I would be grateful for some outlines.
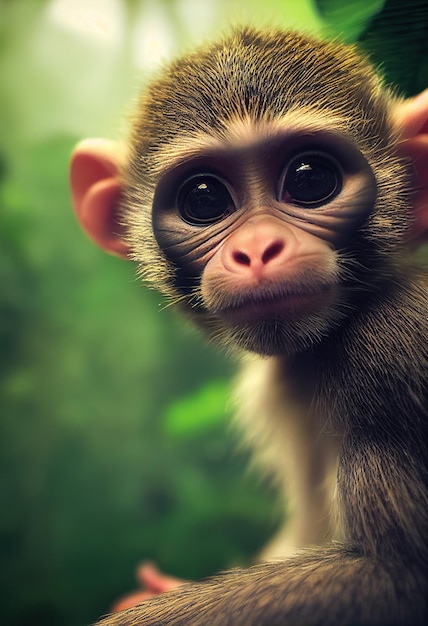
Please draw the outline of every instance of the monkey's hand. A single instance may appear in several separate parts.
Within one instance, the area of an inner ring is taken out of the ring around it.
[[[154,596],[176,588],[187,582],[174,577],[168,576],[161,572],[155,564],[150,562],[144,562],[137,568],[136,575],[138,581],[142,588],[139,590],[122,597],[113,605],[112,612],[117,612],[134,606]]]

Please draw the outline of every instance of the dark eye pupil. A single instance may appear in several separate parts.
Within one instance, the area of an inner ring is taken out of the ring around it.
[[[209,224],[218,221],[233,211],[233,202],[229,193],[224,183],[220,180],[213,176],[207,175],[199,175],[193,177],[188,180],[180,187],[177,198],[177,205],[179,213],[184,220],[192,224],[199,225]]]
[[[284,182],[282,195],[284,201],[289,201],[304,205],[320,205],[326,203],[339,193],[341,188],[341,177],[337,165],[325,157],[314,155],[303,155],[292,161],[288,167]]]

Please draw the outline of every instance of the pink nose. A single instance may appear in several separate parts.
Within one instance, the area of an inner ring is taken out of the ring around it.
[[[277,224],[270,222],[264,222],[250,223],[240,228],[237,233],[227,240],[223,249],[223,263],[229,271],[247,276],[260,276],[268,274],[276,267],[285,263],[292,254],[295,242],[292,235],[286,236],[287,231],[282,227],[278,229]]]
[[[266,245],[263,249],[246,248],[246,251],[242,250],[236,250],[232,252],[233,260],[238,264],[250,267],[256,265],[266,265],[280,255],[284,247],[283,241],[278,240]]]

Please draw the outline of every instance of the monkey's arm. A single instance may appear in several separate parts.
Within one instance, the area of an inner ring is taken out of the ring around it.
[[[407,615],[411,615],[411,624],[423,624],[424,606],[415,606],[415,598],[423,598],[424,594],[417,588],[417,577],[413,577],[410,571],[403,571],[400,580],[390,574],[388,565],[338,549],[306,552],[286,561],[265,563],[245,570],[236,569],[201,583],[194,583],[154,598],[138,606],[106,618],[98,626],[288,626],[347,625],[390,625],[404,623]]]

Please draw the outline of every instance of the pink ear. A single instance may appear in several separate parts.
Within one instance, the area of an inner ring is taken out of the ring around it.
[[[72,154],[70,168],[70,180],[73,205],[78,219],[84,230],[95,243],[108,252],[127,259],[129,250],[122,237],[122,228],[118,222],[118,211],[120,202],[121,188],[119,173],[121,158],[120,146],[114,142],[101,139],[88,139],[78,144]]]
[[[412,159],[415,173],[415,192],[413,199],[415,221],[409,238],[415,243],[428,241],[428,89],[416,97],[398,105],[394,113],[397,124],[400,128],[403,140],[400,146],[400,153]]]

